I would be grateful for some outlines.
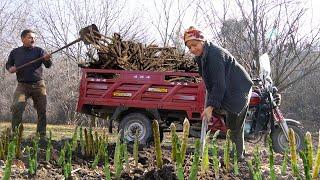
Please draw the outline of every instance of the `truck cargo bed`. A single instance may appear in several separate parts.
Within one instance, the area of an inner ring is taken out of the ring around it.
[[[185,111],[190,120],[201,113],[203,109],[204,97],[205,94],[203,81],[200,80],[198,73],[172,72],[131,71],[122,70],[90,69],[83,68],[81,73],[83,73],[80,84],[80,91],[77,109],[78,112],[89,113],[87,107],[100,106],[103,108],[109,108],[113,109],[120,106],[123,107],[146,108],[144,109],[172,110]]]

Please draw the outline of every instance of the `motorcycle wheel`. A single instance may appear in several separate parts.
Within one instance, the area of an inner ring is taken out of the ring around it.
[[[277,126],[273,133],[271,135],[273,146],[274,151],[278,153],[284,153],[288,147],[288,143],[289,144],[281,127]],[[294,130],[295,134],[297,151],[303,150],[304,146],[304,132],[302,127],[297,124],[292,123],[288,123],[288,128],[292,128]]]

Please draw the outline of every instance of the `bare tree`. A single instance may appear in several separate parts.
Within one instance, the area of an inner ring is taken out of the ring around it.
[[[0,47],[0,55],[2,57],[3,61],[13,47],[17,47],[21,42],[19,36],[22,28],[26,27],[27,21],[26,23],[26,18],[29,14],[27,10],[28,3],[23,1],[23,2],[16,0],[10,1],[12,0],[2,0],[4,1],[0,1],[0,39],[2,43]]]
[[[0,47],[0,67],[1,71],[0,76],[1,81],[0,82],[0,92],[1,90],[0,97],[0,118],[5,119],[9,119],[10,110],[10,106],[12,101],[12,97],[16,81],[14,80],[15,76],[7,72],[5,68],[5,64],[7,60],[9,53],[13,48],[17,47],[21,44],[20,35],[21,30],[25,28],[29,21],[27,21],[27,17],[30,14],[28,10],[29,3],[25,1],[13,0],[0,0],[0,40],[2,43]]]
[[[151,24],[155,27],[156,31],[160,37],[161,39],[162,46],[166,47],[167,46],[171,45],[179,48],[180,49],[184,49],[180,39],[181,39],[181,35],[180,33],[183,27],[183,22],[186,15],[188,9],[191,7],[192,1],[182,1],[166,0],[156,1],[154,0],[154,9],[156,13],[154,17],[151,16]]]
[[[41,1],[41,9],[49,9],[46,11],[39,10],[41,22],[39,25],[45,37],[44,41],[53,48],[58,48],[78,38],[78,33],[80,29],[92,24],[97,24],[101,34],[108,35],[114,32],[120,33],[123,36],[127,36],[137,38],[139,38],[143,32],[143,27],[139,23],[137,14],[134,16],[123,15],[126,13],[125,7],[126,1],[122,0],[121,1],[111,0],[101,0],[97,1],[93,0],[83,0],[79,1],[75,0],[65,1],[61,0],[53,1],[47,1]],[[75,62],[86,59],[87,58],[86,54],[87,50],[82,42],[68,48],[62,52],[71,60]],[[51,8],[47,8],[49,5]]]
[[[303,81],[300,81],[295,84],[295,86],[291,86],[287,88],[284,94],[285,101],[283,101],[283,106],[286,113],[290,115],[290,117],[299,120],[303,120],[303,122],[310,122],[304,124],[305,129],[317,131],[320,127],[318,121],[319,123],[320,93],[320,86],[318,82],[319,71],[313,71],[310,76],[306,76]]]
[[[27,8],[28,4],[29,3],[25,1],[11,0],[4,0],[0,2],[0,39],[2,43],[0,50],[7,50],[7,48],[12,48],[13,45],[17,45],[21,42],[20,41],[16,39],[16,35],[20,33],[21,28],[23,28],[26,24],[26,18],[29,14]]]
[[[204,15],[203,17],[206,22],[215,26],[214,34],[217,40],[237,57],[241,63],[245,65],[248,69],[253,69],[256,75],[257,70],[253,64],[257,64],[260,55],[264,53],[269,53],[273,69],[273,78],[275,83],[281,91],[293,84],[301,80],[306,76],[320,67],[319,60],[319,53],[314,51],[316,45],[318,45],[320,36],[320,28],[306,30],[305,26],[310,25],[305,23],[306,19],[305,15],[308,10],[301,5],[301,1],[297,0],[289,0],[275,1],[259,0],[243,1],[237,0],[232,12],[226,8],[221,12],[217,11],[214,4],[202,1],[198,4],[199,8]],[[237,11],[239,12],[235,14],[229,13]],[[212,16],[208,16],[211,12]]]
[[[57,49],[69,43],[74,40],[79,38],[78,34],[81,29],[89,25],[93,24],[97,25],[101,34],[105,35],[109,35],[115,32],[119,33],[123,38],[134,39],[138,40],[144,38],[144,27],[142,22],[139,18],[139,13],[136,13],[127,11],[126,0],[72,0],[68,1],[60,0],[54,1],[45,0],[38,1],[34,16],[37,21],[36,26],[43,44],[48,51]],[[74,120],[75,114],[75,109],[78,96],[78,85],[81,73],[80,68],[76,65],[80,62],[88,60],[87,52],[93,49],[90,45],[86,45],[83,43],[78,43],[58,53],[53,56],[54,66],[46,71],[46,79],[50,79],[47,83],[49,96],[48,111],[52,120],[63,122],[67,120],[69,122]]]
[[[221,36],[220,32],[223,25],[228,19],[228,15],[232,9],[230,8],[231,4],[230,1],[225,0],[217,2],[211,1],[202,0],[198,0],[195,4],[195,13],[193,18],[200,28],[205,30],[209,33],[211,33],[211,38],[216,41],[216,43],[221,45],[221,46],[225,47],[227,42],[226,37],[222,36]]]
[[[312,29],[306,32],[304,32],[302,24],[306,20],[304,16],[308,10],[301,6],[301,1],[283,1],[277,2],[259,1],[251,0],[253,17],[250,17],[242,7],[240,1],[237,1],[238,5],[241,10],[242,16],[249,28],[248,39],[249,37],[249,46],[253,51],[252,57],[257,62],[260,54],[267,52],[270,54],[273,67],[273,77],[275,84],[279,87],[280,91],[285,89],[303,78],[320,67],[319,60],[319,53],[315,54],[313,51],[314,46],[319,42],[320,34],[320,29]]]

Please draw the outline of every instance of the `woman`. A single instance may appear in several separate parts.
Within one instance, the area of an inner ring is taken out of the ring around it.
[[[195,55],[195,60],[199,67],[199,73],[202,77],[206,86],[207,94],[207,99],[205,108],[201,115],[204,118],[211,119],[213,112],[225,112],[226,116],[227,125],[231,132],[231,139],[236,145],[239,159],[243,159],[244,151],[244,120],[247,112],[249,100],[252,84],[253,84],[249,75],[246,71],[228,51],[212,43],[205,41],[201,32],[193,27],[191,27],[184,32],[184,41],[191,53]]]

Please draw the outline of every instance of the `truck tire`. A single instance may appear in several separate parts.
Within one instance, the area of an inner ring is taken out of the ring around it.
[[[135,138],[135,134],[137,130],[139,133],[139,143],[142,144],[147,144],[149,139],[152,138],[152,125],[150,119],[145,115],[141,113],[131,113],[123,117],[119,125],[119,132],[122,128],[123,132],[122,137],[128,141],[131,142],[133,142]]]

